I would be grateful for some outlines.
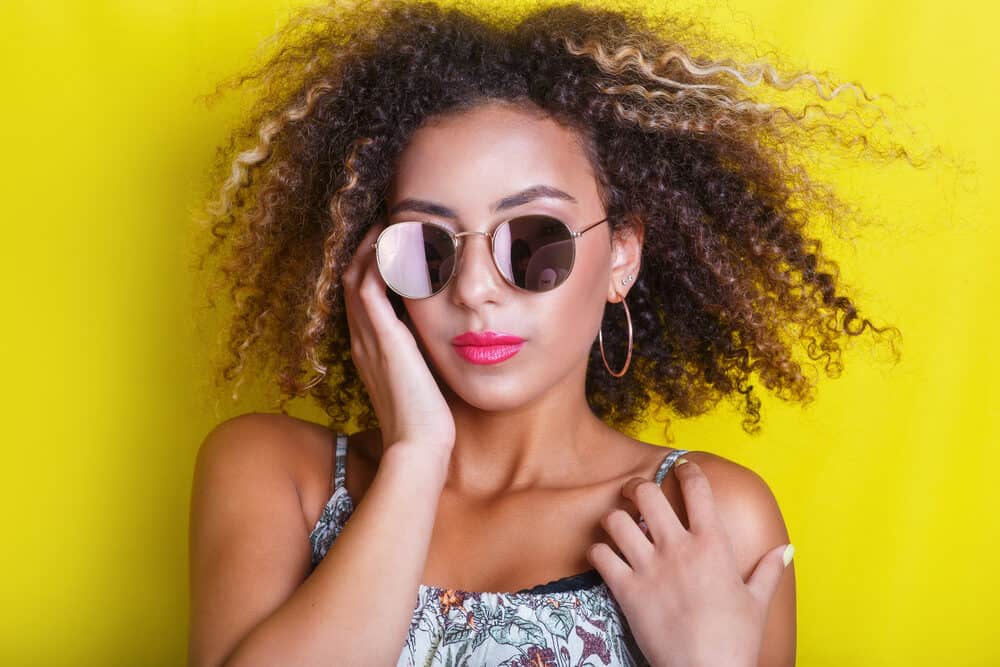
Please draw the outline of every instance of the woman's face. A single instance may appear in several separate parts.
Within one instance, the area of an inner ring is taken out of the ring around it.
[[[444,290],[424,300],[404,299],[412,329],[432,369],[464,402],[484,410],[510,410],[529,403],[556,385],[583,387],[589,353],[598,331],[605,303],[626,292],[619,279],[628,273],[638,275],[638,243],[634,237],[612,247],[609,223],[603,223],[576,239],[576,261],[566,281],[550,291],[529,294],[506,283],[493,261],[487,236],[465,236],[460,239],[458,270]],[[525,214],[552,214],[577,231],[605,217],[593,172],[572,131],[509,106],[492,104],[458,115],[445,117],[416,131],[398,161],[388,198],[389,224],[410,220],[436,222],[452,230],[492,232],[502,220]],[[499,363],[477,365],[460,354],[451,340],[464,333],[487,331],[510,334],[525,340],[517,354]],[[540,186],[563,192],[565,196],[542,193],[496,212],[492,207],[503,199]],[[428,213],[419,203],[450,210],[454,217]]]

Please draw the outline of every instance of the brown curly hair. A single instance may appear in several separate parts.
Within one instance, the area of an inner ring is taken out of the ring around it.
[[[802,72],[783,76],[772,63],[705,55],[723,43],[682,18],[567,4],[491,13],[474,3],[445,8],[426,2],[337,3],[297,10],[273,39],[274,51],[252,69],[220,83],[211,98],[228,88],[256,86],[255,102],[218,152],[211,193],[199,214],[213,241],[199,257],[198,269],[216,268],[207,296],[226,290],[232,301],[222,359],[216,363],[216,382],[242,382],[251,361],[281,389],[280,411],[289,399],[311,394],[334,423],[378,426],[366,392],[352,361],[340,277],[366,230],[383,216],[392,165],[414,132],[434,115],[457,113],[488,101],[508,101],[540,112],[580,133],[614,232],[630,225],[644,225],[643,270],[629,296],[635,321],[632,371],[619,380],[606,373],[595,340],[586,381],[586,399],[596,415],[613,427],[634,433],[656,404],[684,417],[704,413],[725,396],[742,403],[744,431],[759,432],[760,411],[750,374],[784,400],[811,402],[814,388],[794,354],[796,343],[832,377],[840,375],[842,339],[865,331],[900,334],[895,327],[876,328],[844,293],[837,264],[823,255],[821,242],[806,232],[807,222],[841,223],[859,214],[805,168],[812,156],[839,153],[880,161],[913,159],[900,143],[875,137],[883,111],[858,83],[834,85],[828,75]],[[610,303],[602,327],[609,359],[624,360],[627,335],[621,309]]]

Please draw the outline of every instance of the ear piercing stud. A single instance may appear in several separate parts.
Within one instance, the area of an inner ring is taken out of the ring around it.
[[[621,282],[624,286],[625,285],[632,280],[634,276],[630,273],[627,277],[622,279]]]

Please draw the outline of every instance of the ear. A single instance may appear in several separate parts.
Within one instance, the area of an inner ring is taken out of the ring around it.
[[[611,268],[610,281],[608,287],[608,301],[614,303],[622,300],[635,283],[639,274],[644,237],[644,226],[639,221],[614,231],[612,239]]]

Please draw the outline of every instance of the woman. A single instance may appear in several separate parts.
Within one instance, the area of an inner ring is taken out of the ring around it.
[[[777,93],[807,79],[831,105],[837,101],[812,74],[783,80],[770,68],[690,55],[682,44],[699,38],[679,21],[573,6],[548,8],[515,18],[408,2],[300,10],[261,69],[236,80],[260,84],[259,102],[231,142],[219,197],[208,210],[216,240],[206,258],[228,247],[219,275],[235,299],[225,379],[243,378],[252,362],[273,373],[284,400],[310,393],[331,417],[331,428],[279,414],[247,414],[221,423],[203,442],[195,469],[191,532],[191,664],[441,665],[794,665],[795,587],[788,533],[774,496],[759,475],[694,443],[677,450],[631,438],[655,402],[686,416],[704,412],[724,397],[742,397],[747,432],[756,432],[760,405],[747,381],[752,371],[783,398],[809,401],[812,387],[792,354],[796,340],[832,374],[839,370],[840,338],[875,329],[836,284],[836,268],[804,230],[814,215],[841,220],[848,210],[803,170],[793,149],[826,139],[848,148],[867,132],[830,113],[806,114],[748,96],[759,78]]]

